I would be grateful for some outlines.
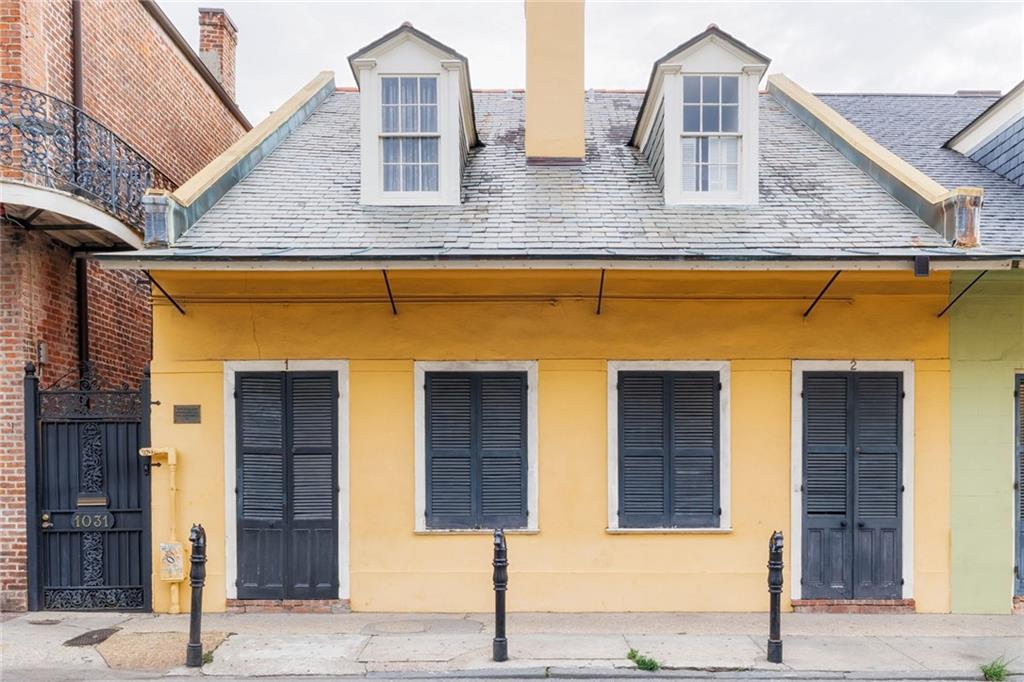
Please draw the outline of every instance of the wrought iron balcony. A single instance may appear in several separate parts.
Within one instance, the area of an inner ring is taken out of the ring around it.
[[[168,177],[109,129],[66,101],[34,89],[0,81],[0,177],[72,193],[129,225],[142,230],[144,224],[143,195],[148,188],[172,190],[176,187]]]

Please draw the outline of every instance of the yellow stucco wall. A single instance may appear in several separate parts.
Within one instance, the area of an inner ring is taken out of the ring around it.
[[[526,133],[525,150],[527,157],[569,158],[582,159],[585,153],[584,132],[584,2],[580,0],[527,0],[525,4],[526,26]]]
[[[949,610],[949,462],[947,326],[934,316],[947,299],[948,279],[939,273],[919,280],[906,273],[844,273],[808,320],[800,316],[829,273],[608,273],[602,315],[594,315],[597,272],[394,272],[390,274],[400,313],[392,317],[379,273],[152,273],[188,310],[184,317],[158,297],[154,310],[153,444],[179,450],[178,529],[202,520],[210,536],[206,605],[211,611],[224,608],[224,360],[349,359],[351,602],[355,610],[481,611],[491,607],[489,536],[414,534],[414,360],[539,360],[539,534],[510,536],[511,610],[766,610],[766,540],[773,529],[790,530],[791,364],[792,359],[915,360],[915,597],[919,611],[940,612]],[[607,534],[606,360],[731,360],[732,532],[719,534]],[[153,471],[154,543],[163,540],[168,524],[166,467]],[[202,425],[172,425],[173,404],[202,404]],[[154,608],[167,609],[168,585],[155,582]],[[793,559],[787,545],[787,593]]]

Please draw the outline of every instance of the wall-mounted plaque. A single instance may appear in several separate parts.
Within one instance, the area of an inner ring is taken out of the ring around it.
[[[191,405],[179,405],[177,404],[173,406],[173,420],[175,424],[197,424],[201,423],[201,406],[197,404]]]

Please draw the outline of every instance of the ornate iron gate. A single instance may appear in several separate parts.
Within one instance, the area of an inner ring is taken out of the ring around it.
[[[25,389],[26,485],[28,512],[29,609],[92,610],[149,610],[151,602],[150,587],[151,576],[149,463],[139,456],[139,448],[149,446],[149,378],[147,372],[139,390],[104,388],[95,374],[89,369],[71,386],[59,384],[41,390],[33,365],[26,367]]]

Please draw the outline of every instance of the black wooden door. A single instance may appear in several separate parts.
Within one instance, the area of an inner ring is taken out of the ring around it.
[[[237,469],[238,561],[238,598],[243,599],[333,599],[338,597],[338,489],[337,374],[332,372],[264,372],[236,374]]]
[[[899,598],[901,594],[901,542],[902,374],[896,373],[839,373],[809,372],[804,374],[803,465],[803,597],[828,599]]]
[[[26,376],[26,411],[27,483],[31,526],[29,534],[29,609],[88,610],[148,610],[150,606],[150,489],[148,461],[140,456],[139,448],[148,446],[149,397],[147,377],[140,390],[100,390],[98,380],[88,371],[75,386],[41,389],[32,370]]]

